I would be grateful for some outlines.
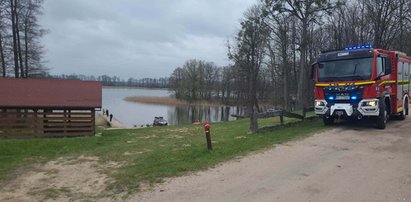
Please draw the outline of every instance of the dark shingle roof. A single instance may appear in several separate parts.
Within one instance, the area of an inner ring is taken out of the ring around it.
[[[67,80],[47,80],[25,79],[4,78],[0,78],[0,107],[51,107],[74,108],[101,108],[102,92],[102,86],[101,82],[91,81]]]

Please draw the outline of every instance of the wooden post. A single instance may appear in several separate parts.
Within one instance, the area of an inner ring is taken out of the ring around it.
[[[64,125],[63,126],[63,132],[64,134],[67,133],[68,129],[68,122],[67,118],[68,119],[67,111],[68,110],[64,109],[64,113],[63,118],[64,116],[63,121]]]
[[[93,109],[95,108],[91,109],[92,117],[92,122],[91,120],[92,124],[91,122],[92,126],[92,135],[95,135],[95,123],[96,125],[95,120],[95,109]]]
[[[284,122],[283,113],[284,115],[283,111],[283,109],[280,114],[280,124],[283,125],[284,125]]]
[[[0,119],[2,119],[2,123],[0,123],[0,128],[1,134],[0,132],[0,137],[5,137],[8,131],[7,132],[7,127],[5,121],[7,120],[6,115],[7,115],[5,107],[4,109],[2,109],[4,108],[0,109]]]
[[[209,123],[206,121],[204,125],[205,132],[207,145],[208,150],[212,150],[212,144],[211,140],[210,127]]]
[[[303,116],[302,121],[304,121],[306,116],[306,112],[307,110],[304,106],[303,111]]]
[[[34,120],[33,118],[34,122],[34,133],[35,135],[39,133],[38,131],[39,129],[38,114],[37,115],[38,109],[33,109],[33,114]]]

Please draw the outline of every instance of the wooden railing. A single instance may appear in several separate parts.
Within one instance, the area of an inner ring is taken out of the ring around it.
[[[307,116],[307,112],[309,112],[314,111],[314,107],[310,107],[306,108],[303,108],[302,114],[295,113],[284,110],[277,110],[269,111],[261,113],[257,113],[255,117],[258,119],[261,118],[279,117],[280,121],[280,123],[276,125],[262,127],[257,129],[257,131],[267,131],[274,130],[278,128],[288,127],[294,125],[294,124],[302,122],[306,120],[312,120],[318,117],[316,116]],[[300,121],[295,122],[291,122],[285,123],[284,118],[284,117],[291,118],[300,119]]]
[[[80,110],[74,110],[42,109],[0,109],[0,137],[6,138],[25,137],[37,137],[70,136],[94,135],[95,129],[95,114],[94,109]]]

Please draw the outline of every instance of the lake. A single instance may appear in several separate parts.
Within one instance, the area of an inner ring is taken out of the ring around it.
[[[165,118],[170,125],[185,124],[189,124],[198,121],[204,122],[205,121],[216,122],[236,120],[235,118],[230,116],[230,114],[241,114],[240,108],[229,106],[215,107],[179,106],[155,105],[124,101],[124,98],[130,96],[170,96],[171,93],[167,90],[159,89],[129,88],[123,88],[103,87],[103,98],[102,100],[103,108],[108,109],[110,114],[111,112],[115,118],[124,124],[129,127],[136,125],[138,126],[152,123],[155,116],[161,116]]]

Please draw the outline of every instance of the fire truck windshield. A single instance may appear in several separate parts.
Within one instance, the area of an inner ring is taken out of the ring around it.
[[[330,61],[323,61],[319,63],[318,74],[318,81],[321,82],[342,81],[363,80],[367,80],[371,79],[373,58],[357,58],[355,59],[340,60]]]

